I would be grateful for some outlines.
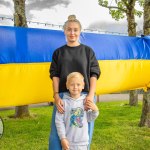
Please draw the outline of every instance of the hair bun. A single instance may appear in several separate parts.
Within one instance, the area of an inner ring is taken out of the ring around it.
[[[68,25],[69,22],[76,22],[79,26],[81,31],[82,27],[80,22],[78,19],[77,20],[75,15],[69,15],[68,18],[68,20],[64,23],[63,28],[65,30],[67,25]]]
[[[74,15],[69,15],[68,18],[69,21],[74,20],[76,20],[76,16]]]

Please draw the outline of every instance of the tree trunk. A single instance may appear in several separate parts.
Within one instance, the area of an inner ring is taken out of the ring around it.
[[[134,13],[135,1],[137,0],[131,0],[128,6],[127,7],[127,12],[126,16],[127,14],[128,29],[128,35],[131,36],[136,36],[136,25]],[[132,106],[136,106],[138,103],[138,91],[136,90],[132,90],[134,91],[130,91],[129,94],[129,105]]]
[[[27,23],[25,13],[25,0],[13,0],[14,2],[14,12],[15,10],[14,17],[14,26],[25,27],[27,27]]]
[[[134,91],[130,91],[129,101],[129,105],[132,106],[137,106],[138,104],[138,90],[132,90]]]
[[[25,13],[25,0],[13,0],[14,2],[14,12],[15,10],[14,17],[14,26],[25,27],[27,27],[27,23]],[[28,105],[23,105],[25,106],[17,106],[15,109],[15,116],[13,117],[19,118],[26,117],[30,116]]]
[[[135,9],[134,10],[135,5],[135,1],[137,0],[131,0],[127,6],[127,13],[126,11],[128,26],[128,35],[131,36],[136,36],[136,25],[134,13]]]
[[[144,9],[144,23],[143,27],[144,35],[149,35],[150,33],[150,0],[145,0]]]
[[[18,118],[29,117],[30,115],[28,105],[23,105],[25,106],[17,106],[15,109],[15,116],[13,117]]]
[[[150,129],[150,90],[149,88],[147,92],[144,92],[143,97],[143,107],[142,111],[141,118],[139,125],[140,127],[145,126],[149,127]],[[144,35],[149,35],[150,33],[150,14],[149,16],[150,12],[150,0],[145,0],[144,9],[144,26],[143,24]]]
[[[140,127],[145,126],[149,127],[150,129],[150,88],[148,91],[143,94],[143,105],[141,119],[139,125]]]

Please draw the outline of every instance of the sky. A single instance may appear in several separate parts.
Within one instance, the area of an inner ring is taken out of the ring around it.
[[[67,18],[70,14],[75,14],[77,18],[81,22],[83,29],[90,29],[102,31],[125,33],[127,32],[127,23],[126,18],[122,20],[118,21],[113,20],[109,13],[108,9],[105,8],[98,5],[98,0],[26,0],[26,16],[28,21],[30,21],[46,23],[57,25],[63,25]],[[14,7],[13,4],[13,0],[0,0],[0,16],[5,17],[13,18]],[[13,22],[9,20],[0,20],[0,25],[13,25]],[[137,30],[142,30],[142,20],[141,18],[136,20],[138,20],[138,26]],[[42,26],[43,25],[39,25],[31,23],[27,26],[32,27],[42,28]],[[108,0],[112,6],[115,0]],[[43,28],[45,28],[44,24]]]

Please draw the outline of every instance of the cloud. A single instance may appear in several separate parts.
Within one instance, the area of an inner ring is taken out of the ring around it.
[[[32,18],[35,18],[35,14],[32,13],[34,12],[38,12],[36,13],[41,12],[46,10],[50,10],[56,6],[58,6],[58,5],[62,7],[66,7],[65,8],[70,4],[70,1],[68,0],[29,0],[27,1],[26,2],[26,18],[27,16],[28,20],[32,20]],[[45,16],[46,15],[42,16],[45,17]]]
[[[43,9],[47,9],[45,8],[49,9],[57,5],[64,5],[62,6],[67,7],[68,6],[70,2],[67,0],[28,0],[27,2],[27,6],[26,6],[28,10],[40,10],[38,9],[42,10]]]
[[[120,21],[111,22],[105,21],[98,21],[91,23],[88,27],[89,29],[98,30],[104,32],[110,32],[123,34],[127,34],[128,32],[127,25],[127,21],[120,22]],[[137,29],[136,27],[137,32],[141,31],[143,28],[143,20],[141,19],[137,19],[136,21],[137,25]]]
[[[35,10],[40,11],[47,9],[49,9],[49,10],[55,6],[59,6],[58,5],[62,7],[66,7],[65,8],[70,4],[70,0],[27,0],[25,1],[26,11],[25,9],[26,13],[26,18],[27,16],[28,20],[33,20],[31,19],[35,17],[34,16],[32,12],[33,11]],[[14,1],[4,0],[0,0],[0,8],[3,8],[3,10],[6,9],[11,9],[12,13],[10,16],[14,15],[13,14],[14,7],[13,2]]]
[[[57,5],[63,5],[65,7],[70,4],[70,1],[68,0],[26,0],[25,3],[26,3],[26,7],[29,9],[36,10],[42,9],[49,8],[53,7]],[[12,2],[9,0],[0,0],[0,6],[2,6],[11,7],[13,2]]]
[[[11,6],[11,2],[3,0],[4,1],[1,0],[0,2],[0,6],[4,6],[9,7]]]
[[[88,28],[91,29],[99,30],[100,31],[104,31],[111,32],[122,33],[126,34],[127,32],[127,26],[126,22],[120,22],[122,23],[118,22],[114,23],[116,22],[108,22],[104,21],[100,22],[98,21],[96,22],[95,22],[91,24],[90,24]]]

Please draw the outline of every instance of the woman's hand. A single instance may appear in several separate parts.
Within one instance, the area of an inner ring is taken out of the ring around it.
[[[66,138],[62,138],[64,139],[61,139],[61,144],[63,148],[63,150],[69,150],[69,143],[67,139]]]
[[[94,99],[94,95],[87,95],[86,99],[85,100],[85,110],[88,110],[89,108],[89,106],[88,106],[91,101],[92,103]]]
[[[56,94],[54,97],[56,106],[59,113],[64,113],[63,101],[59,96],[59,94]]]
[[[87,101],[86,105],[87,109],[89,109],[93,111],[98,111],[98,107],[96,105],[93,101]]]

